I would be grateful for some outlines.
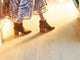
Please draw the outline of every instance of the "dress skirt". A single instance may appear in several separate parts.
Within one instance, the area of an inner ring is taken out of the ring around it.
[[[9,7],[9,11],[8,9],[10,19],[14,21],[14,22],[17,21],[21,20],[22,19],[26,19],[26,20],[31,18],[32,16],[32,14],[39,14],[39,12],[43,13],[47,11],[46,7],[47,5],[46,0],[10,0]]]

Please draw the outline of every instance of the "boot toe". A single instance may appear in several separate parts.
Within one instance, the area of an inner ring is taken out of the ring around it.
[[[32,32],[29,30],[27,30],[22,33],[24,34],[28,34]]]
[[[55,29],[55,27],[52,27],[52,29]]]
[[[54,26],[48,29],[46,30],[52,30],[56,28]]]

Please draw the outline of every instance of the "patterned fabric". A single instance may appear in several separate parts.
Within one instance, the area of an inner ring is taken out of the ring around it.
[[[9,15],[9,4],[10,0],[0,0],[0,19],[6,18],[4,17]]]
[[[10,0],[9,11],[9,15],[12,20],[16,21],[17,20],[18,21],[22,19],[30,19],[31,18],[33,13],[35,14],[39,14],[37,13],[42,12],[42,13],[46,12],[46,4],[47,6],[46,0]]]

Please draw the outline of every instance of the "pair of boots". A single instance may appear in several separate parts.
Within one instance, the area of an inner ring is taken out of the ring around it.
[[[41,21],[43,20],[38,21],[40,22],[40,27],[39,25],[40,29],[41,34],[42,33],[46,31],[46,30],[49,31],[53,30],[55,27],[51,27],[47,22],[46,20]]]
[[[19,31],[20,32],[24,34],[27,34],[31,32],[31,31],[24,30],[24,28],[22,24],[21,22],[21,24],[15,23],[14,24],[14,33],[15,35],[19,35]],[[45,21],[47,20],[42,21],[41,19],[39,22],[40,24],[39,28],[40,26],[40,32],[42,33],[46,31],[47,29],[49,31],[54,29],[56,27],[52,27]]]
[[[14,33],[15,35],[19,35],[19,31],[20,32],[23,34],[27,34],[31,32],[32,31],[25,30],[22,23],[21,24],[15,23],[14,24]]]

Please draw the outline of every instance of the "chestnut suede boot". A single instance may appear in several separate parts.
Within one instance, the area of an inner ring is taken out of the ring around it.
[[[44,33],[46,29],[47,30],[49,31],[54,29],[56,27],[51,27],[46,21],[46,20],[41,21],[43,20],[38,21],[40,22],[40,30],[41,34],[43,31]]]
[[[22,23],[20,24],[19,25],[19,32],[24,33],[22,34],[27,34],[31,32],[30,30],[25,30]]]
[[[19,35],[19,31],[20,32],[23,34],[27,34],[31,32],[32,31],[26,30],[24,30],[24,28],[22,24],[21,22],[21,24],[15,23],[14,24],[14,33],[15,35]]]

